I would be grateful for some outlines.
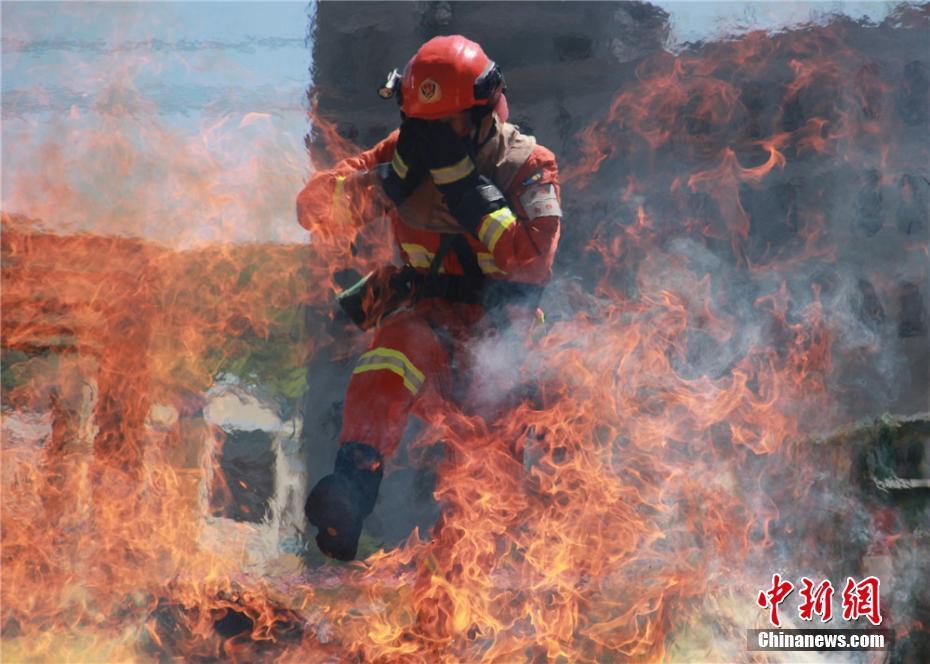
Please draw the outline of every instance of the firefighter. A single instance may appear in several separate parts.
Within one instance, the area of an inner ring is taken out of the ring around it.
[[[374,188],[383,199],[403,266],[385,268],[342,295],[344,307],[361,326],[375,328],[370,348],[358,358],[345,398],[340,443],[333,473],[322,478],[311,491],[304,509],[309,522],[318,528],[317,543],[324,555],[343,560],[354,559],[364,519],[374,510],[385,461],[397,448],[411,411],[426,418],[449,397],[462,361],[456,354],[464,342],[489,325],[495,312],[536,312],[541,287],[549,280],[560,231],[560,198],[557,166],[554,154],[509,123],[503,73],[477,43],[456,35],[437,37],[425,43],[405,67],[402,77],[395,72],[381,92],[383,97],[395,96],[401,108],[401,126],[371,149],[337,164],[332,170],[315,173],[296,199],[298,220],[308,231],[346,222],[345,215]]]

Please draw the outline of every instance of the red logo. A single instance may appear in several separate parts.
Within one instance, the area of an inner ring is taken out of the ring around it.
[[[793,590],[794,586],[790,581],[782,581],[780,575],[776,573],[772,578],[772,585],[770,590],[760,592],[757,598],[757,604],[762,608],[770,608],[770,621],[776,627],[780,626],[780,621],[778,613],[778,607]]]
[[[441,99],[441,91],[440,87],[436,81],[430,78],[428,78],[420,84],[418,92],[420,100],[424,103],[433,103]]]
[[[842,594],[843,606],[843,618],[850,621],[855,620],[862,616],[866,617],[874,625],[880,625],[882,621],[879,596],[880,580],[871,575],[857,584],[853,578],[848,578]]]
[[[802,620],[811,621],[814,614],[818,614],[823,622],[829,622],[832,618],[832,601],[834,590],[830,580],[823,580],[815,589],[812,581],[806,577],[802,577],[802,587],[800,591],[804,601],[799,608],[799,615]]]
[[[852,622],[864,616],[875,626],[881,625],[883,619],[880,606],[880,580],[876,577],[870,576],[857,583],[853,578],[848,578],[842,592],[843,620]],[[810,578],[802,577],[799,593],[802,601],[798,607],[798,613],[801,620],[811,621],[816,614],[824,624],[832,619],[834,587],[829,580],[824,580],[816,585]],[[775,573],[772,577],[772,582],[769,588],[759,592],[756,600],[759,607],[769,609],[769,621],[776,627],[780,627],[779,607],[795,588],[794,584]]]

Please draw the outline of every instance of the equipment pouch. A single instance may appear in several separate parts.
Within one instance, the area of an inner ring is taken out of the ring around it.
[[[391,314],[408,300],[411,294],[410,275],[407,270],[389,266],[369,273],[352,286],[338,293],[335,299],[343,311],[361,330],[368,330],[385,317]]]

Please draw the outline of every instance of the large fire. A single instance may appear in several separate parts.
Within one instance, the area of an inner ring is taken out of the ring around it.
[[[255,562],[234,532],[219,544],[211,540],[209,487],[223,486],[213,451],[223,436],[202,418],[205,394],[223,373],[299,383],[311,356],[352,354],[366,340],[334,338],[330,299],[340,270],[364,271],[390,258],[382,224],[313,229],[309,245],[216,243],[190,248],[136,238],[144,233],[117,208],[86,232],[54,234],[58,214],[85,201],[64,171],[56,186],[19,174],[21,214],[3,213],[3,410],[2,624],[5,661],[452,661],[745,661],[745,629],[767,624],[754,598],[775,571],[834,579],[866,572],[860,561],[917,541],[880,504],[861,501],[848,487],[850,467],[814,442],[894,392],[901,360],[883,335],[876,293],[892,298],[899,281],[927,285],[927,64],[887,46],[903,33],[927,35],[928,10],[910,8],[877,29],[841,21],[773,35],[761,33],[645,60],[602,118],[578,133],[576,154],[560,155],[566,212],[560,274],[545,301],[548,323],[523,366],[489,367],[488,387],[511,399],[508,411],[493,420],[472,415],[450,403],[409,443],[415,454],[442,442],[435,494],[443,513],[434,529],[353,564],[306,568]],[[184,180],[204,143],[157,147],[170,161],[175,209],[217,214],[245,189],[217,191],[201,171]],[[89,167],[100,149],[131,170],[137,151],[166,140],[165,133],[127,120],[80,139]],[[909,565],[895,556],[885,618],[901,640],[928,628],[908,603]],[[246,162],[236,178],[265,183],[262,161]],[[50,138],[45,153],[53,164],[63,148]],[[337,134],[319,118],[331,146],[340,145]],[[123,139],[126,132],[150,132],[142,143]],[[24,207],[40,194],[41,210]]]

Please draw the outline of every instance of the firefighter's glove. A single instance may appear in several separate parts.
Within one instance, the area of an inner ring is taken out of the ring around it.
[[[423,163],[422,147],[425,142],[426,121],[420,119],[406,118],[401,125],[392,160],[390,163],[379,164],[377,168],[385,193],[397,206],[408,198],[424,178],[426,169]]]
[[[464,141],[457,136],[449,124],[441,122],[429,122],[428,126],[425,159],[434,183],[443,195],[446,205],[459,224],[493,251],[493,242],[488,242],[496,232],[488,221],[489,215],[512,218],[505,198],[499,189],[487,178],[479,173]]]
[[[424,148],[424,157],[433,182],[442,193],[450,210],[456,205],[467,189],[475,186],[479,173],[464,141],[455,133],[450,124],[439,121],[433,121],[428,123]]]
[[[373,510],[383,474],[383,457],[375,448],[364,444],[351,442],[342,445],[337,454],[334,472],[322,478],[312,489],[305,505],[305,513],[309,522],[319,529],[316,539],[318,547],[324,555],[340,560],[353,560],[356,555],[363,521]]]

